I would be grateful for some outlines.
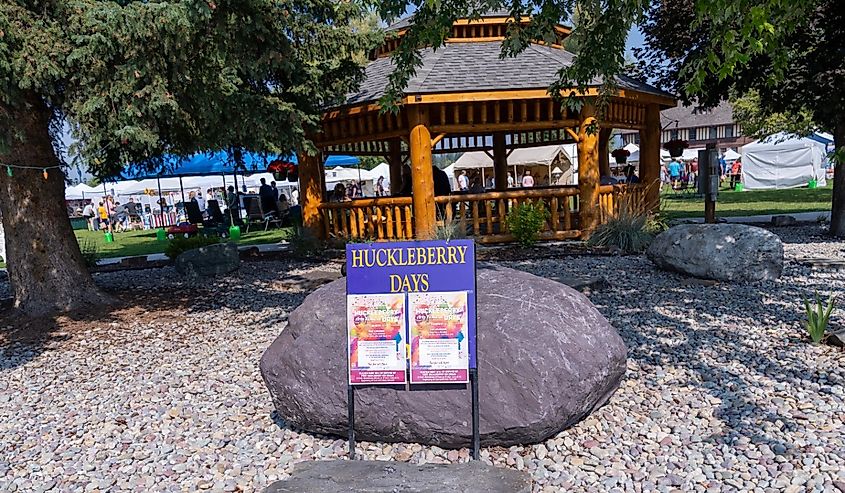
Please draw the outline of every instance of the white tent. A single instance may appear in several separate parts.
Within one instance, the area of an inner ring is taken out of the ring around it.
[[[564,166],[564,175],[558,182],[569,184],[572,180],[575,158],[568,153],[564,145],[551,145],[513,150],[508,157],[508,167],[513,170],[518,185],[520,173],[515,168],[520,167],[541,167],[546,168],[545,180],[552,176],[552,165]],[[465,152],[454,164],[452,172],[456,171],[477,169],[488,176],[492,176],[493,161],[491,156],[482,151]],[[559,156],[563,158],[561,163],[557,162]],[[543,176],[538,177],[541,181]]]
[[[781,133],[745,145],[742,149],[742,180],[747,190],[793,188],[806,186],[811,180],[816,180],[819,186],[826,185],[824,165],[825,145],[815,140]]]
[[[741,157],[741,155],[735,151],[731,149],[727,149],[724,154],[723,157],[726,162],[731,162],[735,161]]]

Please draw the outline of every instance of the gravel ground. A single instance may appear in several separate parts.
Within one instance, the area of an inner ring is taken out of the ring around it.
[[[801,294],[845,291],[845,271],[814,271],[795,260],[807,257],[844,257],[845,244],[809,237],[813,228],[786,228],[776,231],[786,242],[787,267],[781,280],[754,285],[693,283],[677,275],[658,272],[642,257],[582,257],[506,263],[510,266],[552,278],[588,274],[605,276],[610,286],[589,295],[598,308],[619,330],[630,350],[627,376],[610,403],[579,424],[536,446],[483,449],[484,461],[529,471],[538,491],[702,491],[845,492],[845,352],[833,347],[807,344],[802,330]],[[179,283],[170,269],[98,275],[98,282],[111,291],[137,292],[139,306],[100,320],[68,320],[44,342],[4,342],[0,356],[0,491],[258,491],[270,481],[288,476],[296,462],[346,456],[344,441],[286,429],[276,418],[258,370],[258,357],[285,325],[286,316],[307,294],[282,281],[296,275],[338,267],[265,262],[244,264],[239,274],[204,284]],[[360,443],[359,454],[370,459],[436,462],[467,461],[469,451],[401,444]],[[833,323],[843,323],[845,312],[836,309]]]

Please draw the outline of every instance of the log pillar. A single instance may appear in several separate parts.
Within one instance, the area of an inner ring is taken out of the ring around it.
[[[309,233],[318,238],[324,239],[321,214],[319,207],[324,198],[324,178],[322,154],[312,155],[303,153],[298,155],[299,167],[298,173],[299,177],[299,187],[303,226]]]
[[[580,116],[581,121],[578,134],[578,161],[579,209],[580,227],[582,239],[588,239],[597,226],[599,221],[598,200],[600,183],[599,174],[599,130],[595,126],[597,121],[595,106],[591,103],[587,103],[582,108]]]
[[[599,148],[598,152],[600,176],[612,176],[612,173],[609,160],[609,144],[612,132],[612,128],[601,128],[599,132]]]
[[[402,168],[401,143],[400,139],[392,139],[388,141],[388,162],[390,174],[389,178],[390,184],[390,188],[389,192],[391,196],[398,195],[402,187]]]
[[[431,144],[431,135],[427,126],[428,122],[427,108],[411,107],[408,114],[411,131],[409,137],[410,163],[412,174],[413,211],[415,227],[415,236],[419,239],[430,239],[434,237],[435,231],[435,210]]]
[[[660,180],[660,141],[661,129],[659,108],[657,104],[650,104],[646,106],[645,128],[640,131],[640,145],[639,176],[640,181],[646,188],[646,208],[650,211],[655,211],[659,208]]]
[[[505,134],[501,132],[493,133],[493,154],[494,176],[494,182],[495,190],[500,191],[507,190],[507,177],[508,169],[506,141]]]

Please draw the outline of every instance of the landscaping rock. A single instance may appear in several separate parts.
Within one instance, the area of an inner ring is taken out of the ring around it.
[[[237,246],[233,243],[221,243],[185,251],[176,258],[175,267],[180,274],[191,277],[208,277],[228,273],[238,269],[240,262]]]
[[[483,266],[478,269],[478,341],[481,444],[486,446],[536,443],[576,423],[606,402],[617,388],[626,370],[626,346],[615,330],[583,294],[554,281],[504,267]],[[280,417],[295,427],[318,433],[346,436],[346,346],[345,279],[339,279],[315,291],[289,316],[289,325],[261,357],[260,369]],[[468,389],[430,390],[424,387],[413,391],[383,387],[356,389],[356,432],[361,440],[417,442],[451,448],[469,445],[471,433],[470,395]]]
[[[764,229],[740,224],[698,224],[675,226],[659,235],[653,242],[647,252],[649,259],[660,268],[704,279],[732,281],[753,281],[774,280],[781,276],[783,269],[783,245],[778,236]]]
[[[400,491],[404,493],[463,493],[471,491],[490,493],[529,493],[531,489],[531,480],[527,474],[510,469],[497,468],[480,461],[466,463],[442,465],[428,464],[420,465],[398,462],[372,461],[316,461],[297,464],[290,479],[273,483],[263,493],[332,493],[347,492],[390,493]]]
[[[794,216],[788,215],[776,215],[771,217],[771,224],[776,227],[791,226],[797,224],[797,220]]]

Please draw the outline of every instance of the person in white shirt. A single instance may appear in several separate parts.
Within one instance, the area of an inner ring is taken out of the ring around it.
[[[200,211],[203,212],[206,210],[206,200],[201,191],[200,189],[196,195],[196,200]]]
[[[299,193],[297,188],[293,188],[291,192],[291,199],[292,205],[297,205],[299,202]]]
[[[515,185],[515,180],[512,173],[509,171],[507,174],[507,187],[512,189]]]
[[[469,187],[469,180],[465,170],[463,170],[459,176],[458,179],[458,185],[460,190],[463,191],[467,191]]]
[[[534,179],[532,175],[530,170],[526,170],[523,177],[522,178],[522,187],[528,188],[534,186]]]

